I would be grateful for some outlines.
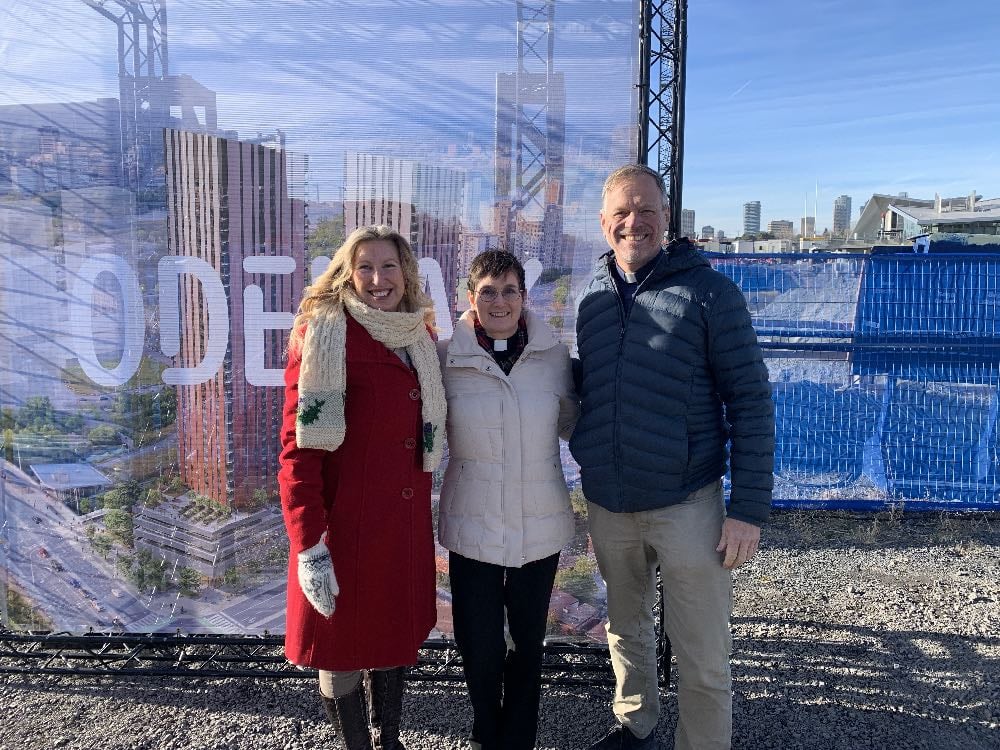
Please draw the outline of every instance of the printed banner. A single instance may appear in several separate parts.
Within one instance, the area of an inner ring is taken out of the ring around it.
[[[7,3],[0,11],[0,397],[3,435],[0,564],[3,626],[22,630],[251,633],[283,632],[287,546],[276,491],[283,353],[300,294],[355,226],[390,223],[411,239],[445,339],[465,305],[464,286],[471,258],[490,246],[514,249],[528,268],[530,305],[573,345],[573,298],[604,246],[597,217],[602,180],[613,167],[633,159],[636,125],[637,3],[632,0],[414,3],[396,0],[321,3],[55,0],[44,3]],[[603,639],[604,596],[586,534],[585,505],[566,446],[563,464],[577,516],[577,536],[563,555],[552,600],[549,630],[553,636]],[[439,548],[439,635],[451,629],[446,553]]]

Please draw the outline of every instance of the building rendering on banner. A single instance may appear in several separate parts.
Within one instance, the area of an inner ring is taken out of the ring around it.
[[[694,210],[686,209],[682,209],[681,214],[681,227],[680,232],[682,237],[687,237],[692,238],[696,237],[695,230],[696,219]]]
[[[761,211],[761,201],[751,201],[743,204],[743,235],[756,234],[760,233]]]
[[[201,259],[219,274],[226,292],[231,331],[221,368],[206,382],[177,386],[177,432],[181,480],[199,493],[238,508],[251,503],[255,489],[273,490],[278,470],[278,432],[284,395],[280,387],[250,384],[246,364],[260,342],[244,337],[244,321],[253,313],[254,295],[263,292],[263,313],[294,312],[301,298],[305,276],[305,204],[299,191],[305,178],[305,163],[282,149],[204,134],[168,129],[165,133],[169,255]],[[180,354],[175,358],[177,367],[195,368],[219,342],[209,340],[208,290],[193,273],[180,276]],[[283,329],[264,330],[264,368],[280,371],[288,334]],[[286,256],[290,261],[273,265],[272,256]]]
[[[465,178],[464,172],[417,161],[372,154],[348,152],[345,157],[344,227],[346,235],[362,225],[387,224],[407,237],[418,258],[431,258],[439,264],[451,314],[455,313],[458,257],[460,249]]]
[[[840,195],[835,199],[833,209],[833,225],[832,232],[835,237],[846,237],[850,233],[851,223],[852,200],[850,196],[846,195]]]

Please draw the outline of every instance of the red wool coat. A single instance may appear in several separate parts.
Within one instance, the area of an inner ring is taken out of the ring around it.
[[[436,586],[430,497],[431,476],[422,470],[422,426],[419,384],[415,372],[348,315],[346,355],[347,387],[345,401],[346,439],[336,452],[296,447],[295,432],[300,354],[291,352],[285,373],[286,393],[282,428],[279,482],[283,514],[290,542],[285,643],[286,658],[298,665],[334,671],[380,668],[415,664],[419,648],[436,623]],[[316,544],[325,529],[340,590],[334,614],[328,619],[317,613],[302,594],[297,577],[297,553]]]

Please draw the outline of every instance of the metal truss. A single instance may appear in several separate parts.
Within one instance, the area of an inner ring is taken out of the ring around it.
[[[0,631],[0,674],[65,674],[91,676],[156,676],[221,678],[228,677],[249,677],[283,679],[315,678],[315,670],[297,668],[284,658],[282,636],[243,637],[228,635],[173,635],[110,633],[73,634]],[[546,644],[543,668],[543,683],[564,686],[601,686],[614,684],[606,646],[555,642]],[[420,651],[418,664],[410,670],[410,678],[418,681],[459,682],[464,681],[461,659],[453,640],[428,640]]]
[[[640,105],[637,161],[656,169],[665,179],[668,189],[670,212],[668,235],[671,239],[679,236],[682,204],[685,77],[687,22],[687,0],[644,0],[641,4],[640,39]]]
[[[156,157],[162,150],[162,141],[157,134],[156,123],[162,123],[168,115],[162,82],[168,75],[167,21],[165,0],[80,0],[118,26],[118,63],[123,181],[123,187],[133,190],[144,188],[159,161]]]
[[[556,247],[561,241],[564,167],[565,113],[565,77],[554,69],[555,0],[517,0],[517,68],[514,74],[497,74],[495,191],[498,202],[507,206],[497,228],[505,245],[514,250],[513,242],[520,218],[541,223],[544,235],[542,257],[551,261]]]

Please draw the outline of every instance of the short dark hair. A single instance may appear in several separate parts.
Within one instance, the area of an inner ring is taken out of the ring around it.
[[[473,260],[470,267],[468,282],[468,290],[474,293],[480,280],[486,277],[500,278],[512,271],[517,275],[519,287],[523,292],[525,288],[525,272],[523,266],[516,256],[506,251],[493,249],[485,251],[477,255]]]

